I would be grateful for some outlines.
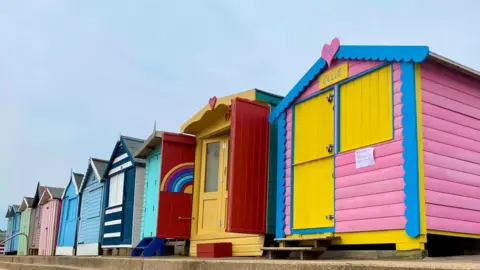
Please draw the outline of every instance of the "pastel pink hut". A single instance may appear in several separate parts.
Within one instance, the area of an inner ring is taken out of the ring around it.
[[[43,256],[53,256],[55,253],[61,209],[62,205],[61,200],[62,195],[64,191],[64,188],[44,187],[43,192],[40,198],[39,205],[41,208],[41,221],[39,237],[39,244],[38,255]]]
[[[293,238],[325,240],[334,245],[394,244],[397,251],[418,250],[423,257],[427,242],[439,235],[468,239],[480,238],[480,73],[432,52],[425,46],[369,46],[341,45],[337,38],[329,45],[325,45],[321,56],[317,61],[270,114],[269,121],[278,125],[276,240],[280,242],[291,242]]]

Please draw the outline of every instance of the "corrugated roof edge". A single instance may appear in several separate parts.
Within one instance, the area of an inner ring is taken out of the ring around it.
[[[334,58],[334,59],[355,60],[386,61],[390,61],[407,62],[412,61],[417,63],[425,60],[429,54],[429,48],[426,46],[371,46],[341,45]],[[281,101],[269,116],[269,122],[272,123],[279,117],[306,88],[310,83],[327,65],[326,61],[321,56],[314,64]]]

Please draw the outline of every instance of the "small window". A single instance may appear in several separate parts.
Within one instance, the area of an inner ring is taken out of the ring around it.
[[[206,148],[206,152],[205,185],[205,192],[214,192],[218,191],[218,178],[219,168],[220,146],[220,142],[216,142],[212,143],[208,143]]]
[[[109,204],[108,202],[109,207],[117,206],[122,204],[123,198],[124,177],[124,173],[120,173],[110,178],[110,179],[109,202]]]
[[[339,111],[340,117],[339,121],[340,125],[339,131],[340,141],[340,152],[347,151],[371,145],[389,140],[393,138],[393,110],[392,69],[390,65],[367,74],[340,86],[339,93]]]

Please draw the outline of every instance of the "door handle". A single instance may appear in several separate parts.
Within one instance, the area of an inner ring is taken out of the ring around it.
[[[328,144],[330,145],[326,146],[326,150],[330,153],[334,152],[333,151],[333,145],[332,144]]]
[[[179,216],[178,219],[181,220],[191,220],[194,218],[190,217],[183,217]]]
[[[334,215],[329,215],[325,216],[325,219],[332,220],[334,220]]]

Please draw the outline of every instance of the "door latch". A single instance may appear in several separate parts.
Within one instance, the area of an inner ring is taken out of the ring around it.
[[[331,144],[330,143],[327,147],[326,145],[326,150],[330,153],[334,152],[333,151],[333,147],[335,147]]]
[[[330,220],[334,220],[334,215],[329,215],[325,216],[325,219]]]
[[[329,94],[326,98],[326,99],[329,103],[333,102],[334,96],[334,94]]]

